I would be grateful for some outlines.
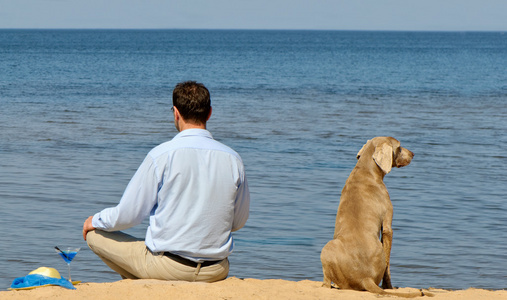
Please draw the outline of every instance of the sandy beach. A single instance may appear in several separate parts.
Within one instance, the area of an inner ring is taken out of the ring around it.
[[[387,297],[391,298],[393,296],[382,296],[366,292],[322,288],[320,282],[305,280],[297,282],[277,279],[260,280],[256,279],[241,279],[232,277],[218,283],[194,283],[152,280],[124,280],[108,283],[83,283],[76,285],[76,291],[54,286],[43,287],[30,290],[8,291],[0,291],[0,299],[125,299],[149,300],[164,299],[270,299],[375,299]],[[419,298],[474,300],[482,300],[507,299],[507,290],[501,290],[493,291],[473,288],[454,291],[430,288],[421,290],[427,295]],[[416,288],[399,288],[399,291],[410,292],[418,291]]]

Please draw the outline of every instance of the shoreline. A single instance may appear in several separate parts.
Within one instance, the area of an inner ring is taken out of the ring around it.
[[[383,296],[367,292],[323,288],[321,282],[304,280],[298,282],[279,279],[258,279],[230,277],[225,280],[213,283],[196,283],[155,280],[122,280],[114,282],[100,283],[87,282],[76,285],[76,290],[71,290],[56,286],[42,287],[29,290],[16,290],[0,291],[0,299],[71,299],[134,299],[138,300],[171,299],[217,299],[332,299],[340,298],[353,300],[366,299],[377,299],[381,297],[394,297],[389,295]],[[507,299],[507,290],[490,290],[471,288],[464,290],[449,290],[428,288],[430,289],[422,289],[426,296],[416,297],[417,298],[478,300],[482,299],[486,300]],[[420,289],[408,287],[396,289],[401,292],[414,292]]]

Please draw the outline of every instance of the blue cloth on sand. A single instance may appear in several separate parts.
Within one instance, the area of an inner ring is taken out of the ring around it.
[[[76,289],[71,282],[63,278],[59,278],[61,279],[41,275],[37,274],[30,274],[23,277],[16,278],[11,285],[11,289],[16,289],[33,287],[47,285],[56,285],[64,287],[70,289]]]

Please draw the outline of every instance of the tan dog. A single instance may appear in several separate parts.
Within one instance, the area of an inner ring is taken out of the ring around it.
[[[376,137],[365,144],[357,155],[358,162],[348,178],[342,191],[335,224],[334,238],[323,247],[321,254],[321,260],[323,268],[324,278],[323,286],[331,288],[331,281],[342,289],[364,290],[375,293],[412,297],[421,295],[404,294],[388,292],[383,289],[392,289],[389,264],[393,231],[391,227],[393,215],[393,207],[386,187],[383,182],[384,176],[390,172],[392,167],[404,167],[410,163],[414,155],[411,151],[401,147],[399,141],[391,137]],[[383,278],[382,288],[378,286]]]

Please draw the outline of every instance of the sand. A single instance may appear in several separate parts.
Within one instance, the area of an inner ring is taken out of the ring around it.
[[[394,298],[391,296],[382,296],[366,292],[322,288],[320,282],[305,280],[299,282],[276,279],[261,280],[257,279],[241,279],[232,277],[223,281],[214,283],[194,283],[152,280],[124,280],[108,283],[83,283],[76,285],[77,290],[69,290],[61,287],[53,286],[43,287],[30,290],[0,291],[0,299],[87,299],[99,299],[103,300],[116,299],[156,300],[161,299],[203,299],[207,300],[218,299],[224,300],[237,299],[346,299],[354,300],[365,299]],[[482,300],[507,299],[507,290],[500,290],[494,291],[479,289],[458,290],[454,291],[430,288],[421,290],[427,295],[415,299],[439,299]],[[399,291],[408,292],[418,292],[416,288],[400,288]]]

